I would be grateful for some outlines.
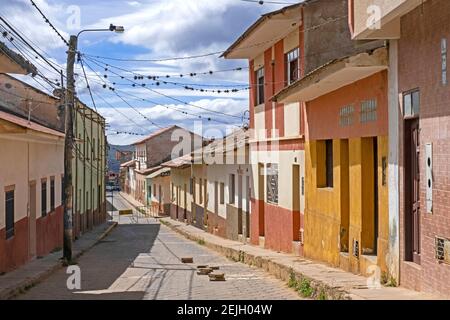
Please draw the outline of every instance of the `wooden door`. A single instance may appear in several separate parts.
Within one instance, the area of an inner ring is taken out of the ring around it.
[[[405,259],[420,264],[421,245],[420,232],[421,232],[420,213],[420,148],[419,119],[416,119],[406,121],[405,126],[405,202],[406,200],[405,209],[405,244],[406,254]]]

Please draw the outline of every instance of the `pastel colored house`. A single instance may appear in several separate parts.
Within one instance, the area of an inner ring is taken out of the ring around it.
[[[74,211],[73,224],[73,233],[75,238],[78,238],[81,234],[106,221],[106,203],[107,153],[107,143],[105,129],[106,124],[105,120],[101,115],[78,100],[77,99],[76,104],[74,124],[74,136],[76,139],[75,151],[76,155],[72,160],[74,193],[73,204]]]
[[[206,209],[207,217],[207,228],[208,232],[233,240],[239,240],[243,242],[249,241],[250,235],[250,201],[252,189],[252,170],[249,162],[250,158],[248,140],[249,142],[249,132],[246,130],[238,129],[222,139],[218,139],[202,149],[203,158],[202,163],[206,167],[207,203]],[[195,161],[197,165],[201,161]]]
[[[0,250],[0,273],[11,271],[38,256],[44,256],[53,250],[62,246],[62,208],[61,193],[63,166],[64,134],[35,122],[12,112],[8,100],[1,97],[0,102]],[[36,68],[0,43],[0,72],[7,72],[21,74],[36,73]],[[4,85],[0,90],[9,90]]]
[[[154,209],[154,214],[161,215],[170,216],[170,183],[171,179],[170,176],[171,172],[169,168],[160,167],[160,168],[146,177],[147,192],[147,196],[146,205]]]
[[[170,160],[191,152],[195,146],[201,147],[204,138],[178,126],[175,125],[160,129],[133,144],[135,148],[134,156],[133,160],[121,165],[125,173],[124,191],[132,196],[132,197],[143,205],[146,203],[148,189],[146,183],[146,177],[158,169],[161,164]]]
[[[448,195],[450,188],[448,177],[448,150],[450,146],[450,140],[448,135],[450,90],[448,67],[448,54],[450,39],[450,2],[445,0],[393,0],[388,2],[379,0],[351,0],[349,4],[350,17],[349,22],[354,40],[379,39],[389,41],[389,156],[388,160],[389,172],[388,176],[389,188],[389,218],[392,223],[392,248],[396,253],[392,269],[401,286],[427,292],[450,296],[450,204]],[[374,10],[368,11],[369,6]],[[373,22],[367,25],[367,21]]]
[[[302,253],[301,242],[303,223],[302,219],[304,203],[303,186],[305,165],[304,160],[304,140],[303,107],[298,103],[285,105],[272,102],[270,98],[288,84],[302,76],[304,68],[303,25],[302,4],[297,4],[264,15],[244,32],[223,55],[227,59],[248,59],[250,68],[249,81],[251,85],[250,96],[250,136],[249,140],[252,186],[250,222],[250,243],[278,251]]]

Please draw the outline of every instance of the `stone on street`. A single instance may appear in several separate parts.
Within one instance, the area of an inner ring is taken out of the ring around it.
[[[215,300],[258,299],[270,300],[281,299],[300,299],[299,295],[284,283],[261,270],[241,263],[231,261],[208,249],[177,234],[154,219],[139,217],[121,216],[118,227],[107,237],[79,259],[78,264],[81,271],[81,290],[68,290],[66,284],[70,275],[66,273],[66,269],[61,269],[44,281],[17,298],[22,299],[123,299],[190,300],[211,299]],[[212,265],[220,267],[220,272],[225,274],[226,281],[210,282],[208,275],[197,275],[197,265]],[[127,205],[118,196],[113,199],[116,211]],[[194,257],[194,264],[183,264],[180,257]]]

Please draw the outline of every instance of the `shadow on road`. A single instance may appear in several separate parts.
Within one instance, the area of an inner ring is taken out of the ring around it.
[[[148,254],[153,246],[160,230],[160,224],[121,224],[107,237],[98,243],[77,261],[81,271],[81,290],[71,291],[67,288],[66,283],[69,276],[65,268],[54,274],[42,283],[31,289],[18,299],[73,299],[88,300],[107,299],[128,299],[139,300],[143,298],[148,284],[142,285],[138,283],[143,276],[149,278],[148,274],[142,274],[139,269],[133,267],[133,263],[140,254]]]

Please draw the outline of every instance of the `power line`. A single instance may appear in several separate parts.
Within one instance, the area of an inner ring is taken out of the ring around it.
[[[152,92],[159,95],[185,105],[201,109],[210,113],[220,114],[221,115],[240,119],[242,118],[239,116],[233,115],[218,111],[211,110],[207,108],[202,107],[186,102],[182,100],[165,94],[147,87],[143,87],[143,88]],[[128,81],[137,85],[139,85],[140,84],[126,77],[123,78]],[[88,59],[98,66],[100,67],[102,66],[90,59]],[[117,75],[119,75],[118,74],[112,71],[110,72]],[[227,123],[225,124],[229,124],[231,123]]]
[[[247,66],[218,70],[211,70],[199,72],[191,72],[173,75],[168,74],[164,75],[158,75],[154,76],[148,75],[143,75],[143,74],[107,63],[100,61],[85,54],[81,54],[88,57],[90,61],[95,61],[101,64],[105,65],[105,70],[107,72],[109,67],[117,69],[132,74],[136,77],[135,80],[139,80],[139,78],[143,79],[144,78],[153,79],[153,80],[165,78],[176,78],[193,77],[203,75],[212,75],[218,73],[240,71],[250,68]]]
[[[25,39],[30,43],[32,44],[44,54],[50,58],[52,58],[50,54],[41,48],[32,40],[28,37],[22,32],[17,28],[16,27],[16,31]],[[56,66],[56,68],[58,68],[62,70],[64,69],[64,67],[57,63],[50,60],[49,62]],[[2,18],[10,24],[8,25],[10,25],[15,28],[14,24],[6,18],[4,17]],[[64,76],[65,78],[65,75]]]
[[[89,92],[94,108],[96,112],[98,112],[97,109],[92,93],[87,76],[86,75],[86,74],[83,62],[81,59],[79,59],[82,69],[85,79],[87,86],[87,88]]]
[[[58,73],[60,73],[60,70],[59,70],[52,65],[45,57],[32,46],[10,25],[4,18],[0,16],[0,19],[20,40],[24,43],[34,52],[46,62],[51,67]]]
[[[228,50],[218,51],[204,54],[178,57],[174,57],[154,59],[140,59],[122,58],[118,58],[87,54],[88,53],[84,53],[84,55],[95,58],[106,60],[116,61],[131,62],[161,62],[168,61],[183,60],[200,58],[222,54],[226,53]],[[299,31],[303,33],[314,30],[322,26],[339,20],[348,18],[348,15],[344,15],[333,19],[330,19],[322,23]],[[243,50],[261,46],[272,42],[276,42],[283,39],[285,35],[281,36],[281,37],[264,41],[250,45],[237,48],[233,50]]]
[[[37,8],[36,9],[41,15],[44,19],[44,20],[53,30],[65,44],[66,46],[70,46],[68,42],[61,34],[45,15],[35,3],[33,0],[30,0],[31,3],[33,7]]]
[[[155,105],[155,106],[160,105],[165,108],[174,110],[185,115],[189,115],[196,118],[200,119],[204,119],[208,121],[212,121],[223,124],[236,126],[231,123],[226,122],[209,117],[201,116],[203,115],[192,114],[186,111],[183,111],[174,107],[160,104],[147,99],[145,99],[137,98],[140,100],[149,102]],[[85,63],[90,70],[93,71],[96,76],[103,82],[103,86],[105,89],[108,88],[112,91],[120,91],[108,85],[95,71],[89,64],[89,63],[85,61]],[[127,80],[130,81],[132,80]]]

